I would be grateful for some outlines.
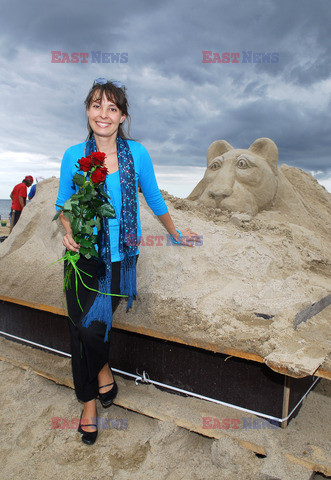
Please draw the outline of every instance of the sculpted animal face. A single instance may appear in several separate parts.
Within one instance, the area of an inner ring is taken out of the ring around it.
[[[220,140],[212,143],[208,149],[207,156],[207,168],[203,178],[187,198],[191,200],[197,200],[207,206],[220,208],[224,210],[247,213],[253,215],[271,205],[277,190],[277,174],[278,150],[273,141],[267,138],[257,139],[248,149],[234,149],[226,140]]]

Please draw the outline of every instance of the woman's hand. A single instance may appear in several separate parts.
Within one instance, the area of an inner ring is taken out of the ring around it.
[[[193,232],[189,229],[183,229],[182,231],[181,229],[182,236],[181,238],[177,232],[177,236],[176,239],[178,242],[179,240],[181,245],[192,247],[196,245],[197,243],[197,245],[201,244],[201,239],[199,235]]]
[[[183,237],[181,237],[176,229],[174,224],[168,211],[167,213],[158,216],[161,222],[168,232],[173,239],[181,245],[193,247],[193,246],[202,244],[202,237],[193,232],[189,228],[181,231]]]
[[[59,217],[60,220],[64,228],[67,233],[64,236],[62,242],[66,249],[69,250],[76,252],[79,252],[80,245],[75,242],[73,238],[70,224],[70,220],[61,213]]]
[[[63,238],[62,242],[66,249],[69,250],[76,252],[79,252],[80,245],[75,242],[73,238],[72,233],[67,233]]]

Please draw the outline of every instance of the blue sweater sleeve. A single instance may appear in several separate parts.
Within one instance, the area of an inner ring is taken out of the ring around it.
[[[56,203],[56,207],[57,211],[64,205],[65,201],[69,199],[76,190],[75,185],[73,182],[73,177],[77,171],[76,163],[84,154],[85,141],[84,143],[76,145],[67,149],[64,154],[61,165],[59,186],[58,195]]]
[[[133,141],[128,141],[135,163],[135,168],[138,175],[138,180],[147,203],[155,215],[162,215],[168,212],[168,209],[160,192],[158,187],[152,162],[147,150],[140,143]]]

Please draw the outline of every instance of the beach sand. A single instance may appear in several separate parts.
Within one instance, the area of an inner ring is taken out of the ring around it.
[[[288,453],[298,457],[298,447],[303,461],[315,458],[316,464],[331,462],[325,458],[325,452],[331,451],[330,435],[328,427],[331,402],[330,382],[321,381],[305,401],[299,414],[285,430],[279,428],[253,432],[241,431],[243,437],[256,433],[256,441],[265,443],[267,456],[259,457],[239,445],[229,431],[216,440],[189,431],[176,425],[171,421],[160,421],[114,405],[108,409],[102,409],[98,403],[98,413],[101,424],[111,426],[99,429],[98,439],[93,446],[85,446],[72,423],[78,421],[82,407],[77,401],[73,389],[55,383],[38,375],[29,367],[25,370],[13,365],[19,356],[15,354],[12,362],[0,361],[1,388],[0,399],[2,407],[0,421],[1,426],[0,455],[2,470],[0,477],[7,480],[38,480],[49,479],[74,480],[83,478],[96,480],[102,478],[121,480],[133,479],[166,480],[267,480],[308,480],[316,477],[311,469],[289,460]],[[178,398],[190,408],[195,399],[187,399],[159,391],[152,386],[141,385],[135,386],[133,382],[117,377],[120,391],[119,395],[126,395],[127,388],[133,388],[142,404],[160,396],[171,414]],[[68,360],[25,347],[40,357],[40,369],[48,360],[50,369],[57,363],[66,376],[71,368]],[[204,401],[206,412],[210,408],[223,408]],[[228,409],[231,413],[226,415],[239,415],[232,409]]]

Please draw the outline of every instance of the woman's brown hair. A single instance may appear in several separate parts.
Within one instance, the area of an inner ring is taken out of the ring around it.
[[[130,139],[129,133],[130,123],[130,116],[128,112],[129,106],[124,86],[120,87],[114,85],[111,81],[107,81],[107,83],[101,84],[95,82],[89,92],[86,98],[84,103],[87,109],[89,109],[92,102],[101,100],[105,94],[107,100],[113,102],[126,117],[128,124],[128,130],[127,133],[124,129],[123,124],[119,124],[118,133],[122,139]],[[88,122],[87,121],[88,134],[87,141],[92,137],[93,132]]]

